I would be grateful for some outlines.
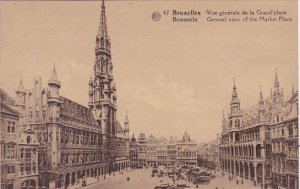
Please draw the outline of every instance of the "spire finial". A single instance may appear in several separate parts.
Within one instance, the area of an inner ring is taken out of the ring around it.
[[[278,80],[277,69],[276,67],[275,70],[275,80],[274,85],[279,84]]]
[[[125,124],[128,124],[129,122],[128,115],[128,111],[126,111],[125,122]]]
[[[102,0],[101,12],[100,21],[98,33],[101,37],[108,39],[109,39],[108,33],[107,30],[106,16],[105,11],[105,5],[104,0]]]
[[[260,96],[259,103],[262,104],[264,102],[262,92],[262,85],[260,83]]]
[[[51,80],[57,80],[57,76],[55,64],[54,63],[53,70]]]
[[[234,84],[234,89],[236,87],[235,84],[235,75],[233,78]]]

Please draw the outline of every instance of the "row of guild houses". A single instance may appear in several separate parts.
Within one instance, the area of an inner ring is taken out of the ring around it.
[[[134,134],[130,140],[130,153],[131,167],[139,167],[139,168],[147,166],[153,167],[160,166],[180,166],[184,165],[197,166],[197,144],[191,139],[189,135],[185,132],[181,140],[171,136],[169,140],[163,137],[157,139],[151,134],[147,139],[144,133],[139,134],[138,139],[135,139]]]
[[[251,180],[259,185],[263,188],[275,188],[279,187],[283,188],[294,189],[298,188],[298,113],[298,92],[293,90],[288,99],[284,99],[283,92],[279,87],[280,85],[276,72],[274,86],[269,97],[264,99],[262,92],[259,93],[258,102],[250,108],[245,110],[241,109],[236,86],[234,84],[231,102],[230,103],[230,111],[227,118],[223,116],[221,140],[219,147],[219,158],[221,170],[240,177]]]
[[[22,80],[16,90],[16,100],[8,103],[1,100],[1,124],[1,149],[1,183],[2,189],[21,188],[66,188],[86,182],[96,180],[115,171],[126,170],[129,166],[129,123],[127,115],[126,116],[123,129],[117,118],[117,101],[116,88],[112,73],[113,67],[111,59],[111,41],[107,29],[104,1],[102,1],[101,14],[99,28],[96,38],[94,73],[88,84],[89,88],[88,94],[89,98],[87,107],[79,104],[65,97],[60,95],[61,82],[59,81],[55,66],[47,86],[42,86],[42,78],[34,79],[32,89],[25,89]]]

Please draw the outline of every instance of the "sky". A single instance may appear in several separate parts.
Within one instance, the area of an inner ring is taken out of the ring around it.
[[[216,138],[217,133],[221,133],[222,112],[228,113],[233,84],[234,76],[242,109],[246,109],[258,102],[261,84],[264,97],[269,96],[274,80],[276,70],[286,98],[290,96],[293,84],[297,90],[297,38],[296,19],[291,22],[246,23],[207,23],[203,14],[198,23],[171,23],[171,16],[162,16],[161,20],[156,22],[151,19],[152,12],[167,10],[197,10],[204,14],[207,9],[219,10],[270,9],[288,10],[288,16],[296,18],[296,6],[294,1],[243,1],[164,1],[106,1],[106,13],[108,29],[112,44],[112,60],[114,67],[114,78],[116,83],[118,99],[118,120],[123,123],[127,111],[130,123],[130,133],[136,136],[142,132],[148,136],[152,134],[157,137],[164,136],[168,138],[172,135],[180,138],[186,130],[193,139],[199,142],[209,141]],[[62,84],[59,94],[83,105],[87,105],[88,99],[88,81],[93,73],[95,40],[100,17],[100,2],[94,1],[70,1],[66,2],[54,1],[38,2],[34,1],[16,2],[5,2],[1,1],[0,9],[0,88],[4,89],[10,96],[15,96],[15,91],[22,77],[25,88],[31,88],[34,77],[41,76],[45,88],[55,65],[59,79]]]

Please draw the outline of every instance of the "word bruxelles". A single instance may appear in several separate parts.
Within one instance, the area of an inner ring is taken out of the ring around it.
[[[172,12],[173,18],[173,22],[196,22],[198,21],[197,16],[200,16],[202,12],[194,10],[187,11],[183,11],[173,10]]]

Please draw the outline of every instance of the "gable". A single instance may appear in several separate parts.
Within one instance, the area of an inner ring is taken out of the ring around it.
[[[19,117],[19,113],[15,110],[6,104],[4,102],[0,101],[0,107],[1,115],[6,115],[10,116]]]

